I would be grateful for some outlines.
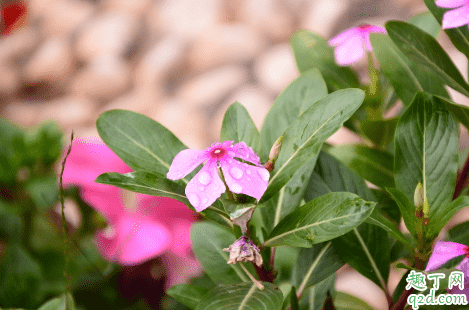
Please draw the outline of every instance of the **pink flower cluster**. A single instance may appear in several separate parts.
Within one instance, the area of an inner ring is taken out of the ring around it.
[[[83,199],[105,218],[109,225],[106,229],[97,232],[95,238],[99,252],[107,260],[116,262],[122,265],[135,265],[157,256],[169,254],[184,259],[188,259],[189,264],[197,264],[195,260],[191,258],[190,229],[191,224],[196,218],[196,214],[188,209],[185,205],[175,200],[164,197],[157,197],[140,194],[136,194],[134,203],[124,204],[124,195],[129,193],[113,186],[95,183],[94,181],[101,173],[110,172],[128,173],[132,170],[121,160],[104,144],[98,140],[77,138],[73,143],[71,152],[67,160],[63,177],[64,185],[76,185],[80,187]]]

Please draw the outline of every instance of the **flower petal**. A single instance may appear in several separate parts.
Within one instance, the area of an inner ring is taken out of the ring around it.
[[[372,46],[370,40],[370,33],[381,33],[385,34],[387,33],[385,29],[384,28],[372,25],[371,25],[367,28],[367,32],[364,34],[363,35],[365,42],[365,47],[368,51],[372,51]]]
[[[97,211],[106,218],[109,223],[115,223],[121,215],[125,213],[123,206],[122,194],[122,190],[113,186],[103,185],[104,188],[98,190],[95,188],[83,188],[82,192],[83,200],[89,204]]]
[[[338,64],[342,66],[346,66],[351,64],[359,60],[363,57],[364,53],[363,42],[361,36],[359,37],[354,37],[343,43],[335,48],[334,52],[335,58]]]
[[[435,245],[431,256],[425,270],[428,271],[435,270],[442,266],[448,261],[456,257],[464,254],[468,254],[468,247],[459,243],[442,241],[438,241]]]
[[[264,167],[258,167],[239,162],[235,160],[229,159],[221,161],[221,166],[226,183],[232,192],[237,193],[242,193],[253,197],[259,200],[266,190],[270,174]]]
[[[464,25],[469,24],[469,5],[465,5],[465,6],[452,10],[446,12],[443,17],[442,23],[442,27],[445,29],[459,27]]]
[[[252,163],[258,166],[261,166],[260,159],[258,155],[253,151],[251,147],[247,146],[246,143],[241,141],[233,146],[230,151],[234,152],[234,154],[228,153],[231,157],[236,157]]]
[[[435,3],[437,6],[445,8],[455,8],[459,7],[463,5],[469,4],[469,0],[436,0]]]
[[[175,180],[183,178],[194,170],[198,166],[203,162],[209,158],[209,156],[206,151],[190,149],[186,149],[178,153],[175,157],[167,174],[167,179]]]
[[[357,27],[353,27],[342,32],[328,41],[328,44],[333,46],[337,46],[353,38],[361,38],[361,36],[360,32]]]
[[[200,212],[209,207],[226,189],[224,184],[218,174],[216,160],[209,160],[204,166],[187,185],[185,191],[186,195],[190,202],[197,212]]]

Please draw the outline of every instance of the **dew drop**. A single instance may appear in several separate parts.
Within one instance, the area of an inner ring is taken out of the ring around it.
[[[232,163],[232,161],[234,160],[230,159],[229,158],[228,163]]]
[[[246,172],[248,175],[251,174],[251,171],[247,169],[246,168]]]
[[[201,190],[199,191],[204,191],[205,187],[203,187],[203,186],[199,188]]]
[[[204,198],[203,201],[204,206],[206,203],[207,205],[208,199],[208,198]]]
[[[243,175],[243,171],[240,168],[236,167],[231,167],[229,171],[231,176],[236,179],[240,179]]]
[[[269,172],[265,169],[258,169],[257,171],[259,175],[263,180],[267,182],[268,181],[270,176]]]
[[[239,184],[235,183],[231,184],[230,188],[232,192],[237,193],[241,193],[242,189],[242,188]]]
[[[194,194],[189,194],[188,197],[189,201],[194,208],[197,208],[198,207],[200,203],[200,199],[198,195]]]
[[[212,180],[212,179],[209,173],[205,171],[203,171],[199,174],[198,178],[199,182],[204,185],[208,185]]]

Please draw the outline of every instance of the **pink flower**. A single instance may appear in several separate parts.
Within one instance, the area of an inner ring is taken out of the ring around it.
[[[199,212],[209,207],[226,190],[225,186],[218,173],[218,167],[221,167],[225,181],[231,191],[238,194],[241,193],[260,199],[266,190],[268,181],[270,176],[268,171],[262,166],[257,155],[243,142],[239,142],[233,146],[233,141],[225,141],[222,143],[215,143],[205,150],[200,150],[186,149],[177,154],[173,161],[166,178],[173,180],[180,179],[184,177],[205,161],[204,166],[188,184],[185,190],[186,195],[194,208]],[[255,165],[250,165],[233,159],[236,157]]]
[[[371,32],[386,33],[385,29],[380,27],[367,24],[363,24],[356,27],[345,30],[333,38],[328,43],[332,46],[336,46],[334,53],[337,63],[342,66],[347,66],[357,61],[363,57],[365,49],[372,52],[372,48],[369,37]]]
[[[157,197],[139,194],[135,194],[135,203],[124,205],[124,198],[128,198],[131,194],[113,186],[95,183],[94,181],[101,173],[110,172],[128,173],[132,170],[99,140],[83,140],[78,138],[73,143],[71,152],[67,160],[63,176],[64,184],[73,184],[80,187],[83,199],[105,217],[109,225],[106,229],[97,232],[95,239],[100,253],[106,260],[115,261],[122,265],[135,265],[162,254],[169,252],[184,258],[189,256],[191,248],[190,244],[189,233],[191,222],[195,220],[195,214],[188,209],[184,204],[166,197]]]
[[[442,22],[442,26],[444,29],[451,28],[459,27],[464,25],[469,24],[469,0],[438,0],[434,3],[438,6],[445,8],[454,8],[454,10],[449,10],[444,14]]]
[[[436,270],[442,266],[447,262],[452,259],[462,255],[467,255],[455,268],[461,270],[464,274],[464,289],[460,290],[457,286],[449,290],[450,293],[455,294],[464,294],[469,297],[469,247],[465,245],[453,242],[437,241],[434,247],[433,251],[426,268],[425,271],[429,271]]]

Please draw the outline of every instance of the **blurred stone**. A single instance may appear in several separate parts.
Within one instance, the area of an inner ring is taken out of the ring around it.
[[[177,96],[182,101],[188,102],[193,106],[206,106],[214,103],[220,100],[231,91],[247,80],[247,73],[241,67],[228,65],[205,73],[194,78],[180,87]]]
[[[222,9],[220,0],[206,0],[202,1],[198,0],[165,0],[163,4],[155,8],[152,15],[153,19],[157,20],[158,24],[163,27],[162,31],[180,35],[186,38],[190,39],[208,30],[216,24],[218,20],[220,11]]]
[[[12,60],[14,57],[23,56],[28,53],[32,50],[39,40],[38,33],[30,27],[28,28],[20,28],[10,35],[5,37],[2,37],[0,41],[0,63],[3,63]]]
[[[61,126],[63,128],[71,128],[95,121],[97,117],[95,110],[96,103],[84,97],[78,96],[70,95],[65,97],[59,98],[49,102],[43,103],[40,113],[37,117],[42,120],[53,119],[57,121]]]
[[[163,38],[159,41],[147,52],[143,56],[139,61],[135,70],[135,81],[136,87],[154,87],[157,83],[162,81],[167,78],[167,74],[183,59],[186,45],[184,41],[174,36],[168,36]]]
[[[57,80],[63,82],[69,78],[73,72],[73,58],[70,45],[64,38],[52,37],[42,44],[38,50],[34,53],[32,57],[28,62],[24,69],[24,73],[27,79],[34,82],[44,79],[56,81]]]
[[[332,29],[337,23],[339,18],[344,14],[348,7],[348,2],[341,0],[318,0],[316,1],[311,1],[308,8],[303,16],[301,24],[302,28],[310,30],[326,38],[330,38],[332,34]]]
[[[203,116],[201,112],[189,106],[182,101],[178,100],[166,100],[165,104],[160,106],[155,107],[149,111],[148,116],[154,119],[168,129],[180,139],[188,148],[202,149],[206,148],[208,145],[207,139],[203,139],[206,135],[206,129],[203,125]]]
[[[77,74],[71,84],[71,90],[76,94],[85,95],[93,99],[106,101],[116,97],[125,92],[129,86],[130,80],[130,68],[121,58],[113,54],[102,54],[92,59],[89,65],[82,71]]]
[[[126,13],[131,14],[137,17],[141,14],[147,9],[148,9],[151,4],[152,0],[104,0],[104,7],[108,10],[113,11],[117,11]]]
[[[251,28],[241,25],[221,25],[206,30],[195,43],[190,53],[189,58],[192,67],[197,71],[224,63],[228,63],[248,61],[258,54],[265,46],[266,42],[260,34]]]
[[[130,15],[119,12],[109,12],[100,15],[86,24],[83,29],[77,40],[76,47],[76,52],[79,58],[85,60],[91,59],[98,55],[106,53],[110,53],[118,55],[123,55],[132,42],[137,30],[137,20],[130,17]]]
[[[109,110],[116,109],[123,109],[145,114],[145,112],[155,106],[159,106],[161,96],[156,89],[148,88],[135,88],[134,90],[115,99],[108,104],[106,104],[99,114]]]
[[[59,1],[47,1],[52,2],[42,8],[41,17],[44,17],[44,32],[48,35],[63,35],[68,34],[74,30],[92,15],[95,10],[95,6],[87,1],[73,0],[61,0]]]
[[[254,123],[259,130],[273,102],[269,95],[263,90],[251,85],[247,85],[237,91],[226,100],[224,104],[218,109],[211,125],[211,133],[213,133],[213,139],[218,141],[220,137],[220,132],[224,116],[227,110],[233,103],[238,102],[245,107]]]
[[[261,83],[277,94],[278,94],[299,75],[296,68],[294,58],[291,50],[289,44],[285,43],[285,44],[276,45],[263,54],[255,63],[255,72],[257,77]]]
[[[40,120],[38,117],[42,108],[42,104],[35,102],[25,102],[13,101],[6,105],[2,112],[2,116],[16,123],[21,126],[26,127],[30,127],[40,122]]]
[[[19,74],[18,69],[8,64],[1,64],[0,62],[0,70],[1,74],[0,83],[0,94],[5,95],[10,95],[14,93],[17,88],[19,84]]]
[[[358,144],[363,143],[363,141],[361,137],[357,134],[345,127],[341,127],[340,129],[326,140],[329,143],[333,145],[352,144]]]

